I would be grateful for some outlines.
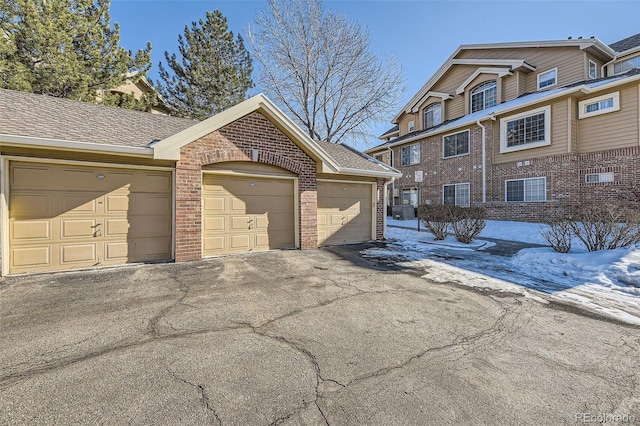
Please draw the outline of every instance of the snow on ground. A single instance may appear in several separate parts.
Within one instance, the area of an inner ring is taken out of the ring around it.
[[[458,243],[453,236],[449,236],[443,241],[435,241],[431,233],[417,231],[417,220],[403,221],[387,218],[387,235],[389,242],[386,248],[368,249],[362,253],[368,257],[394,258],[408,266],[419,267],[428,272],[424,276],[437,281],[456,281],[464,285],[483,287],[506,291],[516,291],[529,297],[540,298],[542,291],[546,300],[558,300],[583,307],[626,322],[640,325],[640,246],[588,253],[579,240],[575,240],[570,253],[564,254],[554,252],[540,235],[543,224],[497,221],[489,221],[477,240],[469,244]],[[495,244],[482,238],[488,238],[544,245],[546,247],[526,248],[511,257],[493,255],[483,251]],[[438,271],[437,277],[430,270]]]

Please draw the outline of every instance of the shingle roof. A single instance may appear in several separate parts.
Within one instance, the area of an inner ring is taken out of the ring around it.
[[[154,141],[163,139],[195,124],[192,120],[98,105],[84,102],[4,89],[0,89],[0,134],[103,144],[119,146],[138,147],[146,147]]]
[[[623,52],[630,49],[640,46],[640,33],[633,35],[624,39],[620,40],[609,45],[610,48],[617,52]]]
[[[386,131],[381,135],[378,137],[380,138],[384,137],[386,135],[395,133],[399,131],[399,125],[396,125]]]
[[[349,146],[340,144],[321,141],[316,143],[341,167],[365,171],[393,173],[397,171],[385,164]]]

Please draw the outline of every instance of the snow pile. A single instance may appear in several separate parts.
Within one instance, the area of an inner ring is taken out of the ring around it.
[[[452,235],[441,241],[435,241],[431,233],[417,231],[417,220],[403,221],[388,219],[387,237],[389,241],[388,247],[365,250],[362,254],[367,257],[393,258],[428,270],[434,263],[438,264],[439,277],[425,276],[433,280],[456,281],[468,285],[513,291],[514,287],[524,290],[530,289],[546,293],[548,299],[559,298],[615,318],[640,325],[640,246],[595,252],[587,252],[580,240],[575,240],[571,251],[567,254],[555,253],[540,234],[543,224],[497,221],[487,221],[487,225],[477,240],[470,244],[458,243]],[[546,247],[524,248],[512,257],[492,255],[483,251],[495,244],[482,238],[522,242],[542,245]],[[450,266],[443,269],[443,263]]]

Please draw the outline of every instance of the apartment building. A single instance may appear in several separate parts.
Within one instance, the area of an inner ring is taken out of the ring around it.
[[[379,137],[385,142],[364,152],[402,171],[402,177],[395,180],[388,195],[389,204],[432,204],[482,205],[493,219],[508,220],[542,221],[569,214],[578,205],[593,203],[640,202],[640,33],[608,45],[594,37],[548,41],[461,45],[392,120],[394,126]]]

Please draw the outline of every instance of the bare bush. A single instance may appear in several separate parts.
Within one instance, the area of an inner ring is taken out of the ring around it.
[[[467,207],[451,206],[450,212],[451,218],[451,226],[455,235],[456,239],[460,242],[468,244],[477,238],[477,237],[484,228],[486,224],[486,214],[485,210],[479,207]]]
[[[575,236],[582,241],[589,252],[607,249],[613,249],[621,247],[627,247],[631,245],[640,243],[640,213],[636,210],[626,209],[614,204],[606,204],[608,205],[591,206],[582,208],[579,212],[578,216],[578,220],[571,222],[571,229]]]
[[[548,229],[542,229],[541,232],[542,237],[548,242],[554,251],[561,253],[567,253],[571,250],[573,233],[572,230],[572,222],[566,219],[555,221],[547,223]]]
[[[444,240],[448,233],[451,222],[451,218],[448,206],[442,205],[422,205],[418,207],[417,212],[418,219],[423,223],[428,231],[434,235],[435,240]]]

